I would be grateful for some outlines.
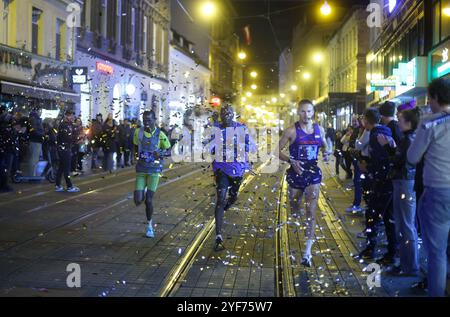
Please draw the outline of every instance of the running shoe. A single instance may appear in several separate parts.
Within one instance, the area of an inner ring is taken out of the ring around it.
[[[78,187],[74,186],[73,186],[69,188],[68,187],[67,192],[71,193],[75,193],[80,191],[80,189]]]
[[[217,235],[216,237],[215,244],[215,248],[214,246],[215,251],[221,251],[225,249],[223,242],[223,239],[221,235]]]
[[[150,238],[154,238],[155,237],[152,225],[149,223],[147,227],[146,233],[146,237]]]
[[[346,212],[351,213],[358,213],[362,211],[363,209],[359,206],[351,205],[353,206],[351,206],[346,209]]]
[[[312,265],[312,255],[305,255],[302,258],[302,260],[301,264],[307,267],[311,267]]]
[[[61,186],[55,186],[55,192],[64,192],[65,191],[63,187]]]

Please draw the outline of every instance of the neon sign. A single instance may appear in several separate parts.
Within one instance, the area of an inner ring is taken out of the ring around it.
[[[114,70],[112,66],[99,62],[98,63],[97,61],[96,66],[97,71],[99,71],[108,74],[113,74]]]

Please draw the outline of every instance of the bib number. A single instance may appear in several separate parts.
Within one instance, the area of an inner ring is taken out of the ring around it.
[[[143,151],[142,150],[139,154],[139,160],[141,160],[147,163],[153,163],[155,161],[154,156],[151,152]]]

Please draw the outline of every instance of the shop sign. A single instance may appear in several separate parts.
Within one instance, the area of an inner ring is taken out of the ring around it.
[[[110,75],[113,74],[114,70],[112,66],[99,62],[97,62],[96,65],[96,70],[100,72],[105,73]]]
[[[73,84],[85,84],[87,83],[87,79],[88,69],[87,67],[72,67],[70,71],[70,77]]]
[[[162,90],[163,86],[162,88],[162,85],[159,84],[154,82],[150,82],[150,89],[155,90],[153,91],[158,91]]]
[[[397,82],[396,80],[388,79],[382,79],[380,80],[372,80],[371,83],[371,91],[386,91],[395,90],[396,84],[397,86]]]
[[[450,41],[445,43],[434,50],[429,54],[430,76],[431,80],[445,76],[450,74],[450,64],[449,55],[450,45]]]

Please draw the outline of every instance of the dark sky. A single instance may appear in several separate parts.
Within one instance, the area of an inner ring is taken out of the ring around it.
[[[235,20],[236,32],[241,38],[242,47],[248,53],[248,68],[260,70],[261,75],[258,81],[261,85],[264,80],[265,89],[277,90],[278,69],[277,68],[278,58],[281,50],[290,44],[293,29],[303,17],[306,13],[308,19],[317,21],[317,13],[324,2],[323,0],[293,0],[289,1],[281,0],[231,0],[239,16],[249,18],[239,18]],[[336,10],[345,10],[355,4],[362,4],[367,5],[370,1],[362,0],[329,0],[328,3]],[[245,43],[243,29],[246,25],[250,26],[252,40],[252,44],[248,47]],[[266,15],[270,12],[270,22]],[[266,17],[259,17],[265,15]]]

